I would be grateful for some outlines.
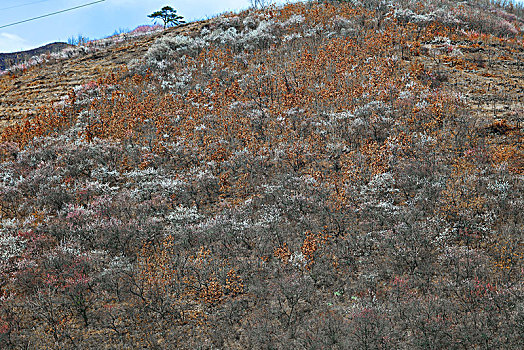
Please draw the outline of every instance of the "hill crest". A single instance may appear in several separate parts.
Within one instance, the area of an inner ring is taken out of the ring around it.
[[[35,56],[38,56],[44,54],[49,54],[58,52],[66,48],[72,46],[68,44],[61,42],[53,42],[40,47],[28,50],[10,53],[0,53],[0,71],[5,70],[9,67],[26,61]]]

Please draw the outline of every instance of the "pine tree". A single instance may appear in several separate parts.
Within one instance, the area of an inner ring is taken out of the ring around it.
[[[170,25],[177,26],[184,23],[183,16],[178,15],[176,10],[169,6],[165,6],[159,11],[157,11],[147,16],[155,20],[160,18],[164,23],[164,29],[168,26]]]

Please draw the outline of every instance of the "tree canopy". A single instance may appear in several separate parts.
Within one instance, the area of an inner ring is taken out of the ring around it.
[[[152,20],[160,19],[162,20],[164,24],[164,28],[171,25],[176,26],[177,26],[186,22],[183,20],[183,16],[178,15],[176,10],[169,6],[165,6],[159,11],[153,12],[152,14],[148,15],[148,17],[154,19]]]

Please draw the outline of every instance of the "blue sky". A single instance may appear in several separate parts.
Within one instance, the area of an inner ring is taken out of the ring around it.
[[[83,35],[92,39],[106,37],[121,29],[133,29],[140,25],[152,23],[147,15],[167,5],[171,6],[188,20],[204,19],[226,11],[239,10],[249,7],[249,0],[178,0],[174,1],[166,0],[107,0],[97,4],[61,14],[5,28],[0,29],[0,52],[12,52],[34,48],[56,41],[64,41],[73,36]],[[89,3],[96,0],[0,0],[0,26],[81,5]],[[286,0],[273,0],[278,3],[284,3]]]

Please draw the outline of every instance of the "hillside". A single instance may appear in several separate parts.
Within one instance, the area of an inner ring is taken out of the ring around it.
[[[41,107],[50,106],[65,99],[73,89],[87,83],[97,80],[110,72],[123,66],[133,59],[139,58],[146,52],[148,47],[158,38],[171,33],[182,33],[200,28],[203,24],[201,21],[163,31],[124,40],[114,40],[119,38],[110,38],[99,43],[95,42],[88,46],[66,50],[48,59],[44,58],[45,64],[30,65],[27,69],[23,65],[17,69],[0,76],[0,87],[2,91],[0,98],[0,127],[12,124],[13,120],[18,120],[26,116],[34,116]],[[30,52],[40,56],[45,47]]]
[[[137,36],[113,39],[47,59],[40,59],[0,76],[2,129],[0,140],[0,345],[10,349],[524,349],[524,157],[522,132],[524,88],[524,9],[510,2],[437,0],[388,2],[311,1],[221,15],[210,20]]]

